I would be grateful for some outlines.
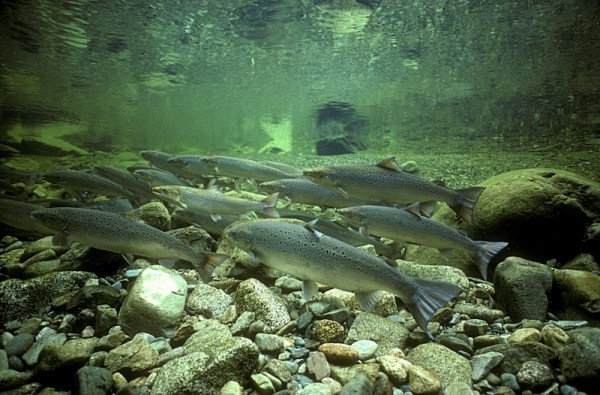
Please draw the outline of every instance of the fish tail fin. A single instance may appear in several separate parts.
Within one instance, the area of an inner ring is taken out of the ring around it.
[[[432,280],[420,278],[416,278],[417,288],[412,296],[406,306],[421,329],[431,338],[431,334],[427,331],[427,325],[431,318],[438,309],[445,306],[449,301],[459,295],[464,290],[453,283],[442,281]]]
[[[476,256],[476,263],[479,270],[484,280],[487,280],[488,268],[489,263],[492,258],[499,252],[509,244],[506,242],[500,242],[478,241],[474,241],[477,245]]]
[[[458,198],[452,203],[448,205],[458,216],[469,223],[472,223],[472,216],[474,207],[479,197],[485,188],[476,186],[462,189],[458,189],[454,190],[458,193]]]
[[[193,265],[196,270],[199,274],[201,278],[204,283],[208,283],[211,279],[212,274],[217,267],[225,260],[230,257],[228,255],[217,253],[205,253],[202,257],[199,262],[194,262]]]
[[[275,192],[260,201],[266,205],[261,211],[265,216],[272,218],[278,218],[280,217],[279,213],[276,208],[277,203],[279,196],[279,192]]]

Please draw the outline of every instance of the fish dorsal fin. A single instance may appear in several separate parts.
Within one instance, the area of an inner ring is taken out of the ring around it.
[[[312,232],[315,237],[320,240],[320,239],[325,235],[317,230],[316,229],[316,224],[318,220],[318,218],[306,223],[304,226],[307,229]]]
[[[378,167],[388,170],[401,172],[402,171],[396,160],[394,156],[384,159],[378,163],[377,164]]]
[[[302,284],[302,288],[303,296],[306,301],[309,301],[318,297],[319,295],[318,289],[318,285],[315,281],[309,280],[303,280]]]
[[[363,310],[367,311],[372,311],[379,299],[381,291],[378,291],[358,293],[355,294],[357,301]]]

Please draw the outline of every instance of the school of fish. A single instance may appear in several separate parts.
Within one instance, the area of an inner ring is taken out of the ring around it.
[[[1,168],[0,221],[15,231],[26,232],[35,237],[53,235],[53,243],[60,245],[76,242],[98,249],[119,253],[130,263],[138,256],[153,260],[170,267],[178,260],[193,265],[204,282],[210,282],[215,268],[229,257],[214,251],[200,251],[169,233],[122,214],[153,200],[159,200],[183,223],[203,228],[216,239],[229,242],[247,253],[257,262],[302,279],[304,300],[318,297],[318,283],[355,293],[357,301],[364,310],[373,310],[381,291],[390,292],[399,298],[423,331],[429,335],[427,325],[435,312],[464,291],[452,283],[408,276],[386,262],[402,255],[397,243],[411,243],[437,248],[447,260],[452,250],[463,250],[471,255],[483,278],[487,279],[490,260],[508,244],[501,241],[475,241],[456,229],[428,218],[429,209],[437,202],[446,203],[462,221],[473,222],[473,209],[484,188],[476,186],[462,189],[450,189],[416,175],[402,171],[392,157],[371,165],[346,163],[301,170],[279,162],[262,162],[230,156],[172,155],[161,151],[140,151],[140,156],[147,161],[125,169],[99,165],[89,170],[56,169],[39,175]],[[64,191],[62,199],[27,199],[32,184],[42,181]],[[335,215],[346,222],[333,221],[327,216],[282,207],[284,202],[298,206],[333,208]],[[379,256],[373,255],[358,247],[367,244],[373,245]]]

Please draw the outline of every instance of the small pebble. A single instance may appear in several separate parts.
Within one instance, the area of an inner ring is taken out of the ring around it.
[[[506,386],[507,387],[516,392],[520,392],[520,388],[518,383],[517,378],[514,374],[508,373],[502,373],[501,376],[502,385]]]
[[[368,360],[374,356],[378,348],[378,344],[371,340],[361,340],[354,342],[351,346],[358,354],[358,358],[362,361]]]

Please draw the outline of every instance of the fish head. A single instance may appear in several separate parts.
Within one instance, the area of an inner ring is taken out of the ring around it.
[[[351,223],[355,225],[359,224],[360,225],[364,224],[365,216],[361,211],[354,207],[347,207],[345,208],[338,209],[335,211],[345,218]]]
[[[171,202],[179,202],[181,198],[181,191],[177,188],[170,186],[156,186],[152,188],[152,193],[159,198]]]
[[[42,209],[31,212],[31,216],[42,224],[49,229],[57,231],[61,231],[66,227],[68,222],[66,216],[61,212],[57,210],[51,209]]]
[[[173,165],[179,168],[187,168],[190,166],[188,162],[185,158],[179,157],[172,157],[167,160],[168,163]]]
[[[243,224],[241,225],[234,225],[229,227],[223,232],[223,236],[233,244],[237,247],[243,250],[248,252],[253,250],[253,234],[251,230]]]
[[[134,176],[138,178],[138,179],[142,181],[151,182],[153,179],[152,173],[146,170],[142,169],[138,169],[133,172]]]
[[[275,180],[275,181],[264,182],[259,184],[260,188],[264,191],[269,194],[272,194],[278,192],[282,195],[284,196],[287,191],[287,187],[280,182],[279,180]]]
[[[329,186],[333,187],[337,186],[338,182],[337,178],[337,174],[335,170],[327,167],[322,167],[318,168],[307,169],[303,170],[303,174],[310,179],[317,183],[325,186]]]

